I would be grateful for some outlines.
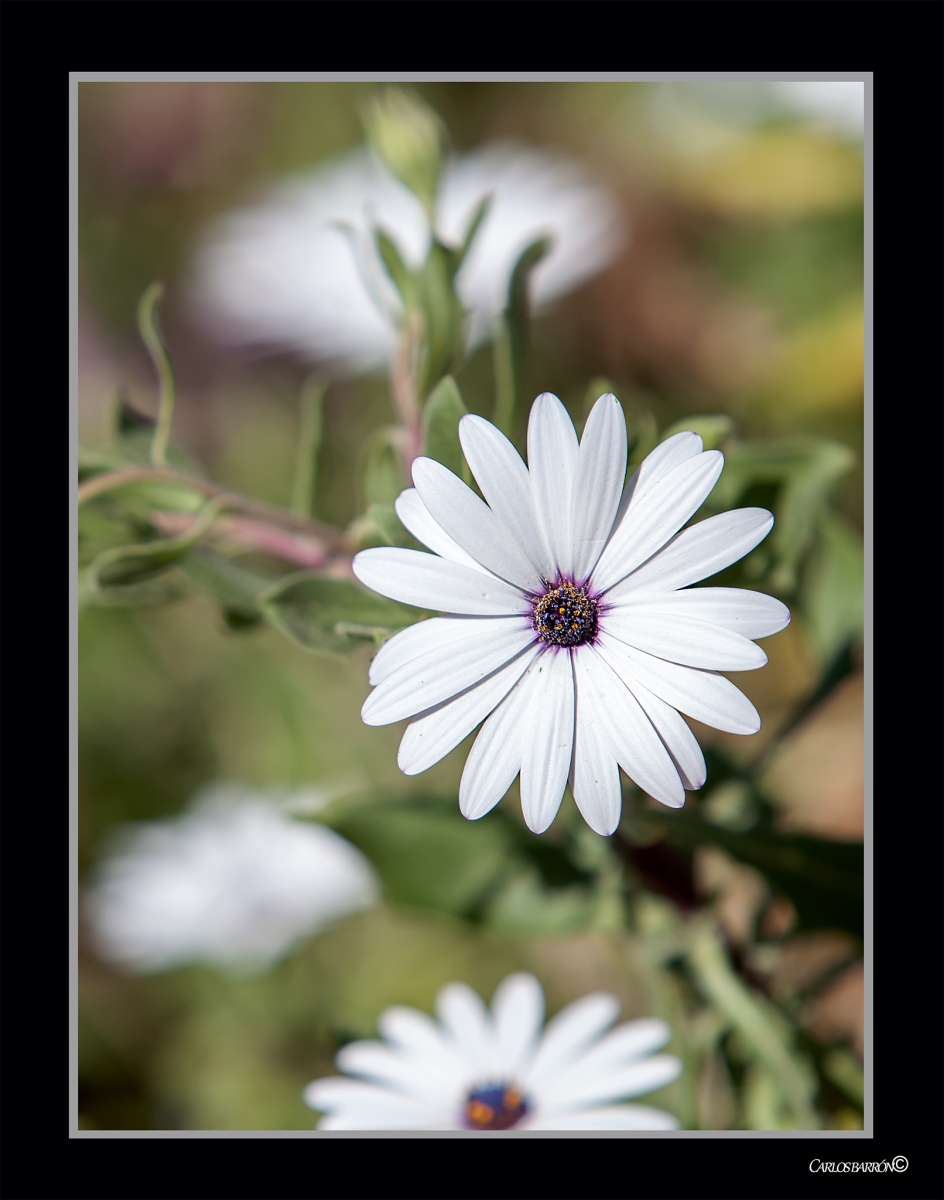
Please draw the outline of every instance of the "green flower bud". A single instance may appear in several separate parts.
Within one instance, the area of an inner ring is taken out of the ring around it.
[[[371,147],[396,177],[402,181],[422,202],[431,218],[448,138],[446,128],[437,114],[414,92],[393,87],[385,89],[367,102],[362,112],[362,118]]]

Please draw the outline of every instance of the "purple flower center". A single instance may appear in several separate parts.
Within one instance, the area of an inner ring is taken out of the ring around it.
[[[500,1084],[479,1088],[470,1093],[463,1112],[463,1118],[466,1128],[480,1130],[503,1130],[512,1128],[524,1117],[528,1110],[528,1106],[522,1093],[512,1086]]]
[[[598,603],[588,593],[587,589],[564,579],[534,601],[530,622],[541,640],[550,645],[566,647],[576,646],[592,640],[596,636],[598,623]]]

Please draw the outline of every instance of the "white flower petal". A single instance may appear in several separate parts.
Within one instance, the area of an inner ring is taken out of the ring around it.
[[[666,1085],[678,1077],[682,1069],[681,1060],[671,1055],[657,1055],[616,1069],[587,1074],[568,1082],[569,1073],[547,1082],[540,1092],[541,1113],[546,1116],[567,1112],[589,1105],[641,1095]]]
[[[672,1114],[652,1106],[628,1104],[589,1109],[584,1111],[556,1116],[538,1116],[528,1123],[528,1128],[536,1130],[641,1130],[673,1130],[679,1128],[679,1122]]]
[[[633,491],[631,503],[635,505],[653,486],[684,462],[703,453],[703,443],[701,437],[695,433],[686,431],[675,434],[654,448],[641,463],[636,474],[636,484]]]
[[[484,636],[490,621],[527,620],[527,617],[489,617],[450,616],[427,619],[420,621],[397,632],[382,645],[370,663],[367,679],[372,686],[376,686],[406,664],[432,650],[447,652],[448,647],[459,640],[474,627],[481,627]]]
[[[398,755],[398,765],[405,775],[416,775],[438,762],[465,738],[481,722],[485,719],[507,694],[540,651],[537,645],[529,648],[477,685],[419,715],[406,729],[401,740]]]
[[[586,654],[577,654],[574,661],[576,710],[575,733],[571,787],[578,809],[591,829],[602,836],[608,836],[614,832],[620,820],[622,794],[617,760],[604,731],[606,715],[601,709],[601,701],[595,689],[584,684],[583,679],[587,670],[586,664],[581,662]]]
[[[771,596],[751,590],[720,587],[701,587],[670,593],[657,599],[653,597],[636,600],[634,593],[613,605],[613,612],[626,608],[651,607],[677,618],[692,618],[716,625],[750,639],[763,638],[777,633],[788,625],[791,618],[789,609],[783,603]]]
[[[361,710],[361,719],[368,725],[384,725],[406,718],[440,703],[480,681],[507,663],[536,639],[528,620],[520,616],[470,623],[472,628],[460,630],[447,648],[435,648],[404,664],[383,680],[365,701]]]
[[[592,693],[600,731],[623,770],[645,792],[671,807],[682,807],[684,803],[684,790],[677,771],[664,745],[634,696],[597,650],[588,646],[577,658],[575,669],[578,697],[583,693]]]
[[[415,538],[435,553],[448,560],[488,575],[492,574],[456,543],[431,516],[415,488],[410,488],[405,490],[398,496],[394,506],[401,523]]]
[[[486,501],[493,512],[514,538],[521,552],[534,567],[542,579],[554,580],[554,563],[549,550],[544,546],[543,530],[535,513],[529,471],[512,443],[492,424],[481,417],[467,414],[459,422],[459,437],[465,457]]]
[[[443,1111],[404,1095],[379,1086],[342,1077],[329,1077],[314,1081],[305,1088],[303,1095],[305,1103],[311,1108],[330,1114],[319,1122],[318,1129],[347,1129],[456,1128],[455,1121]]]
[[[594,569],[610,534],[621,496],[625,476],[627,448],[625,419],[621,406],[610,392],[599,398],[587,418],[577,456],[571,500],[571,534],[573,549],[573,577],[579,583],[585,581]]]
[[[531,669],[536,677],[532,687],[540,687],[540,698],[533,701],[534,712],[522,736],[520,789],[522,812],[527,826],[535,833],[542,833],[551,825],[560,806],[570,770],[574,735],[574,684],[570,653],[558,650],[544,653]]]
[[[543,393],[536,398],[531,410],[528,431],[528,459],[534,507],[557,571],[562,577],[573,574],[573,552],[570,523],[572,489],[578,454],[578,439],[570,417],[561,401],[551,393]]]
[[[496,990],[491,1004],[501,1060],[507,1072],[507,1079],[515,1081],[530,1058],[541,1030],[544,1013],[544,997],[539,982],[530,973],[518,972],[507,977]]]
[[[719,451],[708,451],[684,461],[647,490],[637,504],[631,503],[619,528],[607,545],[593,574],[592,582],[595,590],[602,592],[612,587],[659,551],[701,505],[715,485],[723,467],[723,457]]]
[[[663,1020],[648,1018],[624,1023],[612,1030],[559,1074],[561,1092],[565,1093],[568,1085],[616,1068],[620,1068],[649,1055],[666,1044],[671,1039],[672,1031]]]
[[[522,593],[501,579],[495,579],[434,555],[408,549],[380,547],[359,552],[353,559],[352,569],[356,577],[367,587],[404,604],[456,614],[495,616],[530,613],[531,605]]]
[[[635,504],[661,479],[684,461],[701,453],[703,449],[702,439],[696,434],[686,432],[677,434],[658,446],[646,457],[627,482],[624,488],[608,542],[614,539],[630,507]]]
[[[461,1097],[464,1074],[454,1061],[450,1070],[449,1058],[443,1060],[421,1059],[408,1054],[398,1053],[378,1041],[357,1041],[344,1046],[338,1053],[335,1060],[338,1068],[347,1073],[409,1095],[420,1102],[435,1107],[456,1105]]]
[[[435,1005],[437,1016],[451,1035],[470,1072],[470,1081],[485,1080],[500,1067],[494,1025],[491,1017],[477,993],[466,984],[456,982],[444,986],[437,995]]]
[[[705,669],[738,671],[756,669],[766,665],[767,657],[763,650],[747,638],[739,634],[679,612],[665,611],[658,600],[648,604],[626,605],[608,611],[602,617],[601,626],[614,636],[655,656],[686,665]]]
[[[620,670],[621,662],[607,655],[601,647],[602,654],[634,695],[666,747],[677,769],[685,789],[692,791],[700,789],[704,784],[706,777],[706,767],[704,757],[696,738],[678,711],[646,688],[635,678]]]
[[[528,1090],[539,1094],[544,1085],[576,1058],[586,1045],[598,1037],[613,1024],[620,1010],[620,1002],[613,994],[599,992],[589,994],[565,1007],[548,1022],[536,1054],[522,1081]]]
[[[414,460],[412,467],[413,482],[426,508],[446,533],[479,562],[501,578],[531,592],[542,591],[540,573],[525,554],[515,536],[504,524],[496,513],[461,480],[443,465],[429,458],[420,457]]]
[[[623,806],[623,789],[620,785],[619,764],[605,731],[606,714],[601,712],[600,700],[595,691],[583,683],[587,668],[581,661],[584,655],[577,655],[573,668],[576,702],[576,714],[570,784],[577,807],[590,828],[607,839],[619,824],[620,811]]]
[[[704,520],[680,532],[656,555],[614,586],[607,594],[607,602],[613,604],[631,595],[672,592],[713,575],[740,559],[761,542],[773,526],[773,515],[761,508],[745,508],[730,511]]]
[[[471,749],[460,781],[459,796],[460,811],[468,819],[477,819],[483,816],[499,802],[513,782],[521,767],[522,749],[532,720],[539,717],[539,700],[534,690],[535,680],[542,681],[543,673],[539,668],[547,652],[536,657],[514,687],[486,720]]]
[[[418,1059],[444,1065],[446,1069],[460,1073],[465,1068],[465,1064],[454,1045],[444,1034],[440,1026],[424,1012],[404,1006],[391,1006],[383,1011],[378,1019],[378,1028],[383,1037]]]
[[[599,650],[626,679],[637,679],[654,694],[683,713],[712,727],[739,734],[753,734],[760,728],[760,719],[753,705],[729,680],[719,674],[668,662],[631,647],[602,632],[598,639]]]

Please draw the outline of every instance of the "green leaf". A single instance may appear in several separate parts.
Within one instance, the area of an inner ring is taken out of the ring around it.
[[[176,564],[188,554],[207,532],[223,506],[220,501],[213,500],[207,503],[190,529],[184,533],[170,538],[107,549],[98,555],[89,567],[89,585],[95,590],[141,583],[155,577]]]
[[[729,438],[734,429],[734,422],[731,417],[722,414],[686,417],[676,422],[664,431],[659,438],[659,443],[680,432],[690,431],[699,435],[702,439],[705,451],[716,449]]]
[[[411,272],[404,262],[398,248],[391,238],[379,229],[375,229],[374,236],[378,253],[406,308],[413,307],[415,292],[415,283]]]
[[[815,1075],[795,1053],[789,1026],[769,1002],[750,991],[732,970],[717,934],[708,926],[695,931],[687,957],[687,962],[699,990],[728,1020],[765,1069],[792,1115],[794,1129],[816,1129],[820,1123],[813,1105],[815,1090]],[[772,1097],[756,1095],[755,1108],[763,1108],[766,1116],[777,1106]]]
[[[457,256],[457,270],[462,265],[472,246],[475,238],[491,206],[492,200],[491,195],[486,195],[479,203],[469,224]]]
[[[384,426],[373,431],[366,441],[361,453],[360,474],[364,509],[371,504],[392,504],[407,484],[405,483],[400,449],[402,442],[402,430],[397,426]]]
[[[550,238],[542,237],[529,244],[521,253],[509,277],[506,306],[493,349],[496,391],[496,396],[493,420],[497,427],[509,437],[513,429],[515,409],[528,347],[529,315],[528,284],[531,271],[548,252],[552,244]]]
[[[424,320],[426,343],[426,355],[420,374],[417,391],[422,401],[443,376],[454,372],[463,359],[466,339],[466,313],[455,289],[455,277],[458,267],[458,256],[455,251],[433,239],[425,264],[418,276],[419,304]]]
[[[534,867],[524,867],[510,878],[488,904],[483,918],[490,927],[504,933],[520,936],[547,936],[573,932],[587,926],[594,916],[596,905],[594,898],[585,887],[548,888],[542,884],[539,871]]]
[[[400,903],[426,907],[459,916],[471,914],[509,866],[510,844],[501,824],[487,820],[468,822],[456,811],[417,808],[390,802],[353,809],[332,823],[334,827],[372,859],[391,898]]]
[[[227,624],[233,629],[240,621],[243,627],[258,623],[260,616],[259,597],[272,586],[272,579],[232,561],[206,546],[197,546],[179,567],[189,579],[214,598],[220,606]]]
[[[796,589],[799,564],[813,543],[822,513],[836,484],[854,465],[855,455],[850,448],[840,443],[816,437],[787,437],[729,444],[726,449],[724,470],[706,507],[710,511],[722,511],[736,506],[750,489],[759,485],[774,485],[777,489],[773,506],[776,520],[774,528],[761,554],[773,555],[775,562],[768,582],[773,589],[788,595]]]
[[[423,415],[423,426],[425,441],[425,454],[444,465],[457,475],[471,481],[470,473],[461,448],[458,431],[459,421],[467,412],[458,388],[452,376],[446,376],[437,385],[424,406]]]
[[[812,647],[822,666],[832,661],[845,644],[861,635],[864,618],[864,555],[861,536],[849,523],[836,512],[827,510],[820,514],[819,535],[804,576],[801,597]]]
[[[268,588],[258,599],[259,606],[269,622],[296,643],[308,649],[346,653],[363,639],[379,640],[390,631],[415,623],[422,616],[421,611],[398,604],[360,588],[348,581],[301,571],[284,578]]]

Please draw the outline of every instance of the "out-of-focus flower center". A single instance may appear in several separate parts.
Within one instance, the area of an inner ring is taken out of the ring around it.
[[[588,593],[586,589],[568,581],[563,581],[546,592],[535,601],[531,616],[532,626],[540,638],[548,644],[568,647],[576,646],[593,639],[597,633],[598,615],[598,604]]]
[[[528,1111],[528,1106],[523,1094],[511,1085],[500,1084],[479,1088],[469,1094],[463,1113],[464,1124],[467,1128],[479,1130],[503,1130],[512,1128],[519,1123]]]

